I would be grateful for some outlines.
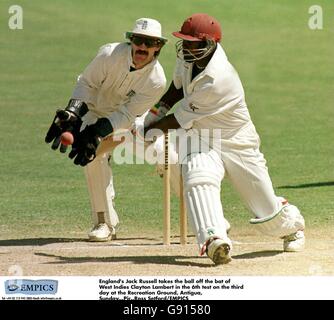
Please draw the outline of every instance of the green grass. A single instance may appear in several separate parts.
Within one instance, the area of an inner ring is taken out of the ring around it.
[[[9,237],[16,238],[36,236],[84,236],[90,225],[89,201],[82,170],[74,166],[68,158],[52,151],[44,142],[44,136],[56,108],[65,105],[73,89],[76,77],[94,56],[101,45],[108,42],[123,41],[123,32],[132,29],[134,20],[140,17],[153,17],[161,21],[164,33],[169,39],[169,44],[163,49],[160,58],[170,82],[175,60],[174,39],[170,32],[178,30],[185,17],[195,12],[206,12],[217,17],[223,28],[223,45],[229,57],[241,76],[251,114],[262,140],[262,149],[267,159],[270,173],[278,194],[286,196],[302,210],[309,226],[333,225],[334,173],[334,110],[333,106],[334,6],[332,1],[317,1],[324,11],[324,30],[312,31],[308,29],[308,9],[312,1],[217,0],[197,1],[192,0],[160,2],[149,0],[139,2],[126,0],[120,2],[105,0],[89,1],[43,0],[20,0],[24,12],[24,30],[8,30],[8,9],[12,1],[2,0],[0,6],[1,69],[0,80],[0,131],[1,135],[0,152],[0,238]],[[154,174],[155,169],[147,165],[113,165],[116,193],[116,203],[122,222],[122,235],[159,233],[162,228],[162,180]],[[226,215],[235,227],[246,226],[250,216],[228,182],[224,180],[222,194]],[[173,197],[173,232],[177,230],[177,201]]]

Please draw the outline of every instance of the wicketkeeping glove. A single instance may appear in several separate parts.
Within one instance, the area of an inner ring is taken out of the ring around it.
[[[114,131],[110,122],[107,118],[100,118],[95,124],[87,126],[83,131],[78,134],[76,139],[69,154],[69,158],[74,159],[74,164],[78,165],[85,166],[89,163],[94,160],[96,156],[96,152],[97,148],[100,143],[101,139]]]
[[[87,106],[84,102],[75,99],[71,99],[65,109],[58,109],[50,127],[47,133],[45,138],[45,142],[48,143],[52,142],[51,149],[56,150],[60,146],[59,150],[63,153],[66,152],[67,146],[60,143],[61,135],[63,132],[68,131],[72,133],[75,139],[79,132],[82,122],[82,117],[89,111]]]

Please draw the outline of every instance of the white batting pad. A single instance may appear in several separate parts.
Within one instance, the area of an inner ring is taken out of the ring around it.
[[[222,167],[217,165],[210,154],[202,153],[190,155],[186,164],[182,166],[182,171],[184,183],[184,190],[188,215],[194,232],[197,238],[200,248],[210,238],[215,237],[223,239],[230,243],[226,231],[226,226],[220,196],[220,186],[224,173]]]
[[[85,167],[85,174],[89,193],[90,197],[92,216],[94,224],[95,225],[99,224],[98,213],[104,212],[105,221],[109,226],[114,227],[118,224],[119,220],[118,216],[113,206],[113,199],[115,195],[113,184],[112,174],[111,169],[108,163],[108,155],[104,154],[95,158],[94,160]]]
[[[299,209],[295,205],[285,204],[278,212],[263,218],[255,218],[250,220],[250,223],[254,225],[261,232],[267,235],[277,237],[283,237],[294,233],[300,230],[304,230],[305,226],[305,222],[303,217],[300,213]]]

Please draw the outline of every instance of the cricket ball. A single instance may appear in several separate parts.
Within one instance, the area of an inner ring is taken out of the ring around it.
[[[63,134],[62,132],[61,139],[61,144],[68,146],[66,145],[72,145],[74,141],[74,138],[71,132],[64,132]]]

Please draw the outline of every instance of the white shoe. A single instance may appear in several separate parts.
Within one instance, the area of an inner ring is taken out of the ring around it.
[[[207,255],[216,265],[225,264],[229,263],[232,260],[230,254],[231,246],[225,240],[219,239],[213,239],[210,243],[207,248]]]
[[[93,229],[89,232],[88,237],[89,237],[89,241],[98,242],[103,242],[111,240],[112,236],[112,232],[109,227],[106,223],[101,223],[93,227]]]
[[[303,231],[297,231],[296,233],[283,237],[284,241],[283,244],[283,248],[285,252],[298,252],[303,250],[305,245],[305,236]]]

